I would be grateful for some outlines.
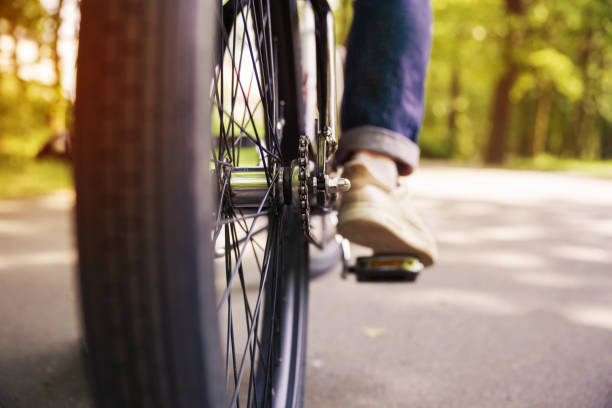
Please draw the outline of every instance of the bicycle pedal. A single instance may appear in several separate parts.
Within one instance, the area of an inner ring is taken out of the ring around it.
[[[358,257],[354,266],[347,268],[344,273],[351,273],[355,274],[358,282],[377,282],[375,281],[386,282],[392,281],[414,282],[418,278],[419,274],[424,268],[423,264],[416,258],[412,256],[402,255],[376,255],[369,257]]]

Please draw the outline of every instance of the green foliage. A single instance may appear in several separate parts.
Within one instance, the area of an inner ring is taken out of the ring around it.
[[[23,88],[14,76],[5,74],[0,77],[0,154],[8,154],[26,157],[33,157],[48,138],[55,132],[63,130],[62,126],[53,122],[65,122],[64,114],[69,103],[59,92],[56,88],[42,85],[33,82],[25,84]],[[58,121],[58,115],[62,117]]]
[[[33,81],[26,81],[20,75],[23,62],[19,56],[19,41],[28,40],[37,46],[39,58],[50,58],[57,65],[59,60],[56,51],[57,15],[50,14],[43,6],[39,0],[10,0],[0,2],[0,36],[9,36],[12,46],[2,50],[3,63],[0,67],[0,198],[43,194],[56,189],[69,188],[72,184],[70,167],[67,163],[50,160],[38,160],[34,158],[40,149],[53,134],[64,131],[69,124],[71,103],[59,85],[59,77],[56,85],[50,86]]]
[[[51,160],[37,160],[33,158],[55,130],[51,119],[67,111],[68,101],[58,96],[60,92],[55,88],[33,83],[26,83],[23,90],[16,78],[8,74],[0,75],[0,198],[7,198],[40,195],[54,190],[71,188],[72,180],[70,167],[67,163]]]
[[[39,34],[43,32],[45,18],[48,18],[48,13],[42,5],[39,0],[10,0],[0,2],[0,33],[12,31],[9,29],[17,27],[28,31],[31,34]]]
[[[540,149],[550,155],[560,155],[594,159],[609,157],[612,143],[612,7],[609,0],[515,0],[522,5],[522,12],[507,13],[508,0],[431,0],[434,16],[433,45],[427,81],[426,113],[420,140],[422,153],[425,157],[479,159],[491,135],[494,93],[500,78],[513,63],[516,74],[509,94],[510,120],[508,151],[510,157],[537,154]],[[335,23],[346,25],[344,16],[353,15],[349,6],[339,0]]]
[[[0,199],[34,196],[48,193],[57,190],[68,189],[72,188],[72,175],[70,166],[67,163],[55,160],[46,160],[36,161],[26,157],[14,156],[0,155]]]
[[[524,72],[514,88],[513,96],[515,100],[520,100],[523,96],[525,92],[533,89],[537,86],[542,84],[552,82],[557,90],[572,101],[577,101],[582,95],[584,86],[577,68],[569,57],[552,48],[544,48],[529,53],[525,59],[525,64],[533,70]]]

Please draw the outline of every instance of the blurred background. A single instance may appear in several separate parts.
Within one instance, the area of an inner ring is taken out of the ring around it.
[[[606,0],[433,0],[434,23],[433,30],[433,47],[428,77],[425,121],[420,144],[423,157],[541,169],[578,169],[596,174],[612,175],[610,167],[598,166],[599,162],[612,159],[612,4]],[[337,39],[341,44],[346,41],[352,16],[352,0],[339,0],[336,5]]]
[[[0,2],[0,197],[28,196],[71,187],[71,175],[65,154],[69,146],[67,136],[72,120],[72,108],[74,96],[76,50],[78,29],[78,0],[9,0]]]
[[[434,0],[434,41],[427,85],[426,115],[421,140],[423,157],[463,163],[479,163],[545,170],[572,170],[599,176],[612,176],[612,8],[608,0]],[[71,186],[69,165],[63,153],[70,148],[67,137],[72,120],[79,13],[77,0],[11,0],[0,2],[0,197],[28,196]],[[336,0],[330,3],[335,10],[337,42],[341,45],[346,42],[352,18],[352,0]]]
[[[416,204],[439,241],[441,261],[413,285],[363,285],[332,272],[311,282],[306,407],[395,407],[612,407],[612,214],[612,6],[609,0],[434,0],[433,47],[427,82],[426,114],[420,141],[425,166],[410,181]],[[69,133],[72,125],[80,0],[0,0],[0,407],[91,407],[83,370],[81,338],[73,273],[76,259],[71,220],[73,204]],[[352,21],[352,0],[333,0],[340,55]]]

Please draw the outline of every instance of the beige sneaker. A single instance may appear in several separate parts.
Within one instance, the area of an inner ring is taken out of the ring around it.
[[[339,216],[338,232],[347,239],[360,245],[369,247],[377,254],[408,254],[416,256],[426,266],[430,266],[434,263],[437,256],[437,247],[433,237],[417,213],[405,186],[391,187],[389,183],[380,181],[368,168],[363,161],[354,160],[346,163],[344,167],[343,176],[350,180],[352,186],[350,191],[342,195]]]

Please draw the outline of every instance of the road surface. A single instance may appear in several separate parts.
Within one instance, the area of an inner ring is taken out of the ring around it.
[[[447,407],[478,408],[499,407],[612,408],[612,181],[572,175],[457,168],[433,167],[421,169],[411,182],[417,204],[440,242],[440,264],[424,273],[416,284],[358,284],[353,279],[341,280],[338,273],[327,274],[312,282],[308,354],[306,407]],[[72,273],[74,260],[71,219],[72,195],[62,194],[40,199],[0,202],[0,407],[90,407],[81,360],[77,313]]]

